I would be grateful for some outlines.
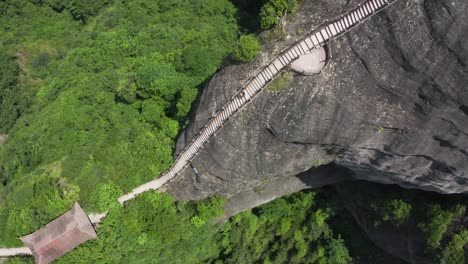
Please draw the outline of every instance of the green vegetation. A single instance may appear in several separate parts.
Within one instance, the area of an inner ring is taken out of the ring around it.
[[[280,74],[271,82],[267,88],[269,90],[273,92],[278,92],[282,90],[288,86],[293,77],[293,72],[285,71]],[[318,166],[322,164],[316,163],[318,164]]]
[[[439,247],[444,234],[446,232],[448,225],[453,221],[454,214],[448,210],[442,209],[441,205],[430,205],[427,212],[426,217],[427,221],[419,224],[419,228],[424,232],[427,237],[427,243],[430,248],[434,249]]]
[[[222,214],[223,198],[217,197],[197,202],[176,202],[167,194],[145,193],[122,207],[115,201],[121,194],[154,177],[172,164],[172,147],[199,90],[230,53],[238,61],[250,61],[256,57],[261,48],[255,36],[247,34],[241,35],[235,19],[237,9],[227,0],[195,1],[191,0],[169,1],[58,1],[52,0],[38,1],[16,0],[1,3],[0,82],[1,132],[9,132],[9,138],[0,149],[0,246],[21,246],[18,236],[30,233],[69,209],[78,200],[88,213],[110,211],[97,230],[99,239],[88,242],[59,259],[58,263],[119,263],[178,262],[187,263],[234,261],[255,247],[255,253],[250,260],[288,262],[291,256],[298,263],[310,255],[309,263],[347,263],[351,261],[343,240],[327,226],[330,210],[313,208],[313,193],[293,195],[237,216],[224,225],[212,225],[213,219]],[[31,258],[13,258],[11,262],[31,262]],[[238,238],[253,236],[260,239],[245,242]]]
[[[254,60],[258,55],[261,50],[261,46],[257,39],[254,35],[250,34],[248,35],[242,35],[239,40],[237,44],[237,46],[233,53],[233,58],[238,61],[243,62],[250,62]]]
[[[20,83],[20,77],[21,70],[18,64],[16,63],[15,58],[4,53],[0,53],[0,127],[0,133],[7,133],[17,119],[27,111],[31,100],[31,96],[26,87]],[[0,182],[2,179],[1,174],[0,176]]]
[[[313,192],[303,192],[288,196],[238,215],[223,224],[213,224],[214,219],[223,214],[224,198],[216,197],[196,202],[176,202],[169,195],[152,192],[141,195],[123,207],[115,201],[118,196],[158,175],[172,164],[172,151],[177,135],[187,123],[186,116],[201,88],[231,54],[234,59],[243,62],[254,60],[261,48],[256,38],[248,33],[260,27],[269,28],[282,24],[287,15],[293,13],[297,7],[296,0],[233,1],[240,9],[227,0],[180,0],[174,1],[152,0],[100,0],[96,1],[22,0],[0,1],[0,134],[8,133],[8,140],[0,148],[0,246],[21,246],[18,236],[32,232],[69,209],[78,200],[88,213],[110,211],[98,228],[99,239],[88,242],[59,259],[58,263],[169,263],[173,262],[188,263],[348,263],[359,260],[369,249],[355,251],[355,231],[337,231],[336,226],[345,226],[352,218],[340,218],[344,213],[337,204],[321,202]],[[439,258],[443,264],[464,262],[463,249],[467,242],[466,228],[460,226],[460,219],[466,218],[466,204],[441,201],[428,202],[417,195],[405,195],[409,192],[387,188],[369,195],[375,206],[368,209],[370,219],[386,223],[377,228],[397,228],[411,219],[418,223],[430,247],[427,254]],[[268,87],[272,91],[280,91],[288,85],[294,73],[284,72]],[[11,263],[33,262],[31,258],[12,258]],[[278,28],[270,36],[281,37],[285,34]],[[237,18],[249,18],[239,24]],[[347,219],[332,225],[336,219]]]
[[[334,234],[325,221],[330,217],[330,211],[314,207],[314,193],[302,192],[279,199],[259,207],[252,211],[247,211],[235,216],[221,228],[221,243],[222,247],[221,256],[225,263],[334,263],[338,264],[351,263],[351,259],[342,239]]]
[[[216,234],[217,227],[207,223],[223,213],[222,207],[223,199],[216,197],[202,201],[198,203],[188,202],[176,203],[170,195],[153,192],[138,196],[135,200],[130,202],[123,208],[116,208],[110,211],[108,215],[100,224],[97,230],[99,239],[90,241],[61,258],[57,263],[75,263],[79,261],[83,263],[154,263],[155,261],[163,263],[198,263],[217,256],[219,250],[217,241],[210,238]],[[191,220],[197,218],[206,223],[197,225]]]
[[[20,241],[16,238],[20,235],[24,235],[38,229],[44,224],[60,215],[64,212],[70,209],[73,204],[78,198],[79,189],[74,186],[68,186],[64,179],[60,179],[61,170],[60,163],[56,162],[46,167],[40,167],[32,174],[28,180],[8,187],[13,188],[6,198],[0,200],[0,232],[1,243],[4,245],[21,245]],[[58,186],[52,189],[51,186]],[[3,190],[3,195],[7,190]]]
[[[441,257],[440,263],[443,264],[453,264],[466,263],[465,261],[464,250],[464,246],[468,244],[468,230],[464,230],[459,233],[454,235],[452,239],[445,248],[442,252]]]
[[[353,214],[358,214],[359,219],[367,219],[359,224],[368,227],[364,228],[372,233],[388,234],[404,239],[409,229],[414,230],[417,238],[422,244],[416,247],[425,247],[424,258],[445,261],[446,264],[451,259],[456,259],[455,263],[462,263],[457,261],[464,256],[463,248],[467,226],[465,220],[467,216],[466,210],[467,200],[465,195],[444,195],[416,190],[407,190],[396,186],[375,184],[363,182],[348,183],[339,185],[337,194],[333,192],[324,195],[325,205],[337,212],[331,220],[331,226],[340,233],[347,242],[353,241],[349,248],[351,256],[355,259],[365,259],[372,263],[395,263],[394,259],[386,261],[387,257],[382,257],[382,261],[371,260],[377,256],[367,256],[369,242],[355,241],[362,231],[343,226],[347,222],[353,219],[353,216],[346,216],[349,209]],[[368,223],[375,223],[369,227]]]
[[[297,8],[297,0],[270,0],[262,6],[260,13],[260,21],[262,29],[267,29],[277,25],[282,24],[287,14],[291,14],[295,12]]]
[[[73,200],[78,200],[88,212],[100,212],[108,206],[115,207],[109,200],[153,178],[169,167],[172,162],[172,150],[176,136],[186,122],[185,117],[204,82],[220,67],[222,62],[234,49],[240,33],[235,19],[236,9],[228,0],[195,1],[185,0],[172,2],[162,1],[38,1],[16,0],[1,3],[0,32],[2,39],[0,43],[0,108],[0,131],[9,133],[8,139],[0,149],[0,219],[11,219],[0,223],[0,245],[19,246],[17,237],[34,230],[68,209]],[[44,171],[52,167],[60,169],[57,177],[47,177]],[[73,190],[74,199],[60,195],[68,189]],[[43,201],[36,206],[30,206],[32,200]],[[57,207],[47,206],[57,198]]]
[[[411,211],[411,205],[400,199],[392,199],[388,200],[385,200],[383,204],[378,205],[374,204],[371,206],[378,212],[380,216],[380,220],[383,222],[390,222],[396,226],[400,225],[407,221],[410,215]]]
[[[105,183],[101,183],[93,192],[90,196],[90,204],[96,206],[95,208],[91,207],[90,210],[97,212],[105,212],[109,210],[117,208],[119,204],[117,200],[123,193],[118,186],[111,181]]]
[[[315,193],[303,192],[281,198],[255,209],[237,215],[224,224],[214,224],[210,223],[218,216],[223,214],[222,206],[225,200],[220,197],[215,197],[196,202],[175,202],[170,195],[150,192],[139,196],[134,200],[127,203],[125,207],[114,207],[100,224],[97,230],[99,239],[89,241],[59,259],[56,263],[141,263],[153,263],[154,261],[168,263],[281,263],[291,263],[346,264],[352,261],[344,242],[339,235],[334,235],[327,223],[331,210],[317,208],[314,201]],[[11,263],[23,263],[32,259],[16,258]]]

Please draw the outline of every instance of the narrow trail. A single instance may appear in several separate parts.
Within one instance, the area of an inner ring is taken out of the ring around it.
[[[32,255],[32,253],[30,249],[26,247],[21,247],[23,248],[0,248],[0,257],[6,257],[18,255]]]
[[[341,36],[365,21],[372,16],[399,0],[369,0],[360,4],[356,7],[337,18],[331,20],[331,22],[312,31],[281,52],[281,53],[256,72],[246,83],[238,93],[236,94],[214,115],[180,154],[170,169],[164,172],[161,176],[134,189],[130,192],[118,198],[118,202],[122,204],[134,198],[139,194],[152,190],[156,190],[173,179],[183,171],[208,142],[214,138],[216,134],[231,117],[251,102],[253,98],[257,95],[286,68],[294,61],[302,55],[309,53],[313,50],[321,47],[331,40]],[[32,252],[27,248],[0,248],[0,257],[20,255],[32,255]],[[99,223],[107,214],[107,212],[99,214],[91,214],[88,216],[93,224]]]

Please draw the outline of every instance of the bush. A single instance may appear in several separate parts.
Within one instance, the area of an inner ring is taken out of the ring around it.
[[[284,71],[286,72],[283,72],[279,75],[271,82],[267,88],[270,91],[274,92],[278,92],[284,89],[288,86],[294,75],[292,72]],[[322,160],[320,160],[315,163],[316,167],[317,167],[321,165]]]
[[[119,207],[119,204],[117,200],[123,193],[117,185],[111,181],[106,182],[108,183],[101,184],[96,188],[90,196],[90,204],[94,206],[90,210],[98,213],[102,213],[110,210]]]
[[[381,212],[382,221],[386,222],[391,221],[394,225],[398,226],[407,221],[408,217],[410,216],[411,210],[411,205],[402,200],[398,199],[393,199],[385,202]]]
[[[198,202],[196,206],[197,211],[199,219],[200,219],[205,222],[207,222],[211,221],[215,218],[223,215],[224,211],[223,207],[225,200],[226,199],[220,196],[214,196],[202,202]]]
[[[465,263],[464,248],[464,246],[468,244],[468,230],[464,230],[458,234],[455,234],[452,239],[448,244],[443,251],[441,255],[441,259],[440,263],[443,264],[458,264]]]
[[[443,208],[439,205],[431,205],[426,215],[426,220],[427,218],[429,222],[421,223],[418,226],[423,232],[426,236],[427,240],[427,245],[432,249],[438,248],[445,232],[446,232],[448,226],[451,222],[454,216],[452,212],[441,209]]]
[[[352,263],[352,259],[349,254],[348,250],[344,244],[344,241],[339,237],[336,239],[332,239],[329,245],[328,246],[328,261],[325,263],[341,264],[345,264]]]
[[[313,193],[300,192],[295,194],[280,198],[254,209],[239,214],[230,219],[228,224],[224,225],[220,233],[222,244],[221,259],[226,263],[323,263],[346,264],[351,262],[351,257],[341,238],[334,238],[327,222],[329,215],[329,209],[313,208]]]
[[[20,89],[19,82],[20,67],[14,60],[14,58],[3,53],[0,57],[0,134],[8,131],[19,117],[28,107],[28,96]]]
[[[50,56],[48,52],[41,52],[32,62],[32,66],[36,69],[38,69],[45,66],[49,63],[50,59]]]
[[[16,181],[34,178],[33,172],[38,168],[59,160],[64,162],[60,178],[79,188],[79,197],[83,207],[99,212],[115,205],[109,203],[121,190],[126,192],[155,177],[168,168],[173,163],[172,148],[199,89],[233,50],[240,31],[235,18],[236,8],[227,0],[214,0],[198,1],[182,0],[175,3],[161,0],[151,1],[144,0],[118,1],[32,0],[33,1],[6,1],[8,11],[0,25],[3,46],[0,44],[0,81],[2,85],[0,92],[0,133],[8,132],[9,138],[0,149],[0,181],[13,187]],[[0,202],[11,198],[12,188],[0,186]],[[18,54],[19,66],[15,61],[15,57],[1,55],[11,51],[22,51]],[[88,27],[75,19],[93,22]],[[28,106],[28,115],[23,115],[23,106]],[[108,17],[112,18],[112,30],[109,30]],[[25,74],[21,76],[19,65],[25,68]],[[33,189],[32,181],[24,180]],[[39,73],[42,79],[34,78]],[[6,206],[0,203],[0,210]]]
[[[261,50],[261,46],[257,39],[254,35],[250,34],[248,35],[242,35],[238,40],[236,49],[234,50],[233,57],[236,61],[243,62],[250,62],[254,60],[258,55]]]
[[[297,8],[297,0],[270,0],[260,9],[260,21],[262,29],[267,29],[280,24],[287,14],[290,14],[295,12]]]

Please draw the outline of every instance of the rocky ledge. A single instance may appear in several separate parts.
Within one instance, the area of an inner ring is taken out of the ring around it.
[[[314,167],[333,162],[353,172],[347,176],[379,183],[397,184],[403,187],[448,193],[468,193],[468,34],[468,3],[464,0],[399,0],[393,6],[378,14],[345,36],[330,42],[333,57],[327,67],[318,75],[311,76],[295,75],[281,91],[265,90],[229,122],[193,161],[192,167],[166,186],[167,190],[180,199],[198,199],[218,193],[231,196],[256,188],[273,179],[293,177]],[[244,65],[233,65],[225,68],[215,75],[201,96],[194,111],[192,124],[179,138],[178,149],[182,148],[220,107],[240,88],[242,83],[262,64],[297,37],[356,5],[359,1],[322,1],[304,1],[295,18],[286,26],[287,40],[270,44],[266,41],[264,53],[256,62]],[[307,184],[314,187],[313,174]]]

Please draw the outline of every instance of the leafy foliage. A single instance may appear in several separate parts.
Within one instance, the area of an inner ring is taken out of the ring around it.
[[[175,202],[171,196],[165,193],[149,192],[139,196],[122,207],[113,207],[97,229],[99,239],[89,241],[58,259],[57,263],[94,263],[110,262],[115,263],[147,263],[155,261],[169,263],[177,262],[186,263],[214,262],[231,263],[254,263],[271,261],[282,263],[331,263],[344,264],[352,261],[342,239],[334,236],[324,220],[324,210],[315,211],[313,199],[316,194],[304,192],[277,199],[254,210],[241,213],[222,225],[213,225],[212,221],[223,213],[224,198],[214,197],[196,202]],[[19,213],[17,218],[26,217],[27,213]],[[112,188],[108,183],[103,188]]]
[[[390,222],[396,226],[398,226],[406,222],[411,212],[411,205],[403,200],[399,199],[390,199],[383,202],[383,203],[378,205],[374,203],[373,207],[379,214],[382,222]]]
[[[14,61],[14,57],[6,55],[5,53],[0,53],[0,133],[7,132],[12,127],[16,120],[28,110],[31,98],[31,97],[22,85],[20,85],[20,74],[21,70],[18,64]]]
[[[376,247],[373,241],[368,240],[369,229],[375,234],[392,234],[393,238],[400,237],[404,240],[409,229],[421,229],[412,231],[419,242],[412,247],[426,247],[419,257],[426,259],[440,260],[454,254],[464,253],[454,249],[459,247],[448,246],[454,238],[456,234],[460,234],[467,230],[466,220],[466,211],[467,201],[465,195],[446,195],[418,190],[408,190],[395,185],[385,185],[359,181],[354,183],[348,182],[340,184],[331,193],[323,192],[324,196],[317,202],[323,202],[328,207],[332,208],[335,213],[329,221],[334,230],[338,231],[346,242],[350,242],[348,248],[353,259],[359,263],[404,263],[401,259],[390,256]],[[360,225],[347,224],[356,220],[356,218],[360,221]],[[375,226],[367,226],[373,222]],[[367,227],[361,229],[362,224]]]
[[[222,244],[221,259],[226,263],[345,263],[351,263],[351,259],[342,239],[334,237],[332,232],[325,222],[329,215],[329,210],[315,209],[313,201],[315,194],[303,192],[278,199],[262,206],[252,211],[247,211],[235,216],[221,228],[221,246]]]
[[[274,92],[278,92],[281,91],[288,86],[294,75],[292,72],[283,72],[277,76],[270,84],[267,88],[269,90]],[[315,162],[315,166],[317,167],[321,165],[322,165],[323,160],[320,159]]]
[[[280,24],[287,14],[290,14],[295,12],[297,8],[297,0],[270,0],[263,5],[260,11],[260,18],[261,28],[266,29],[270,28],[279,24]]]
[[[153,192],[142,194],[122,208],[114,208],[100,224],[98,231],[99,239],[88,242],[59,259],[57,263],[74,263],[78,261],[84,263],[154,263],[155,261],[165,263],[200,263],[210,257],[216,257],[218,253],[218,247],[215,240],[210,239],[217,230],[216,226],[208,225],[202,225],[195,229],[190,220],[197,215],[202,215],[207,223],[211,222],[219,212],[223,212],[221,198],[214,198],[196,203],[176,203],[170,195]]]
[[[27,217],[30,200],[13,198],[19,190],[17,186],[24,186],[24,190],[33,189],[44,168],[60,164],[60,174],[57,179],[44,182],[39,192],[34,193],[36,199],[54,199],[63,189],[57,182],[66,182],[66,188],[74,190],[74,199],[79,201],[87,211],[99,211],[115,207],[114,197],[157,176],[172,164],[172,150],[175,140],[202,85],[221,65],[222,61],[233,51],[240,32],[235,19],[236,8],[227,0],[194,1],[190,0],[172,1],[96,1],[16,0],[2,2],[0,22],[0,52],[1,68],[0,82],[1,131],[9,131],[8,141],[0,148],[0,177],[3,184],[0,188],[0,211],[4,217],[22,224],[18,228],[0,223],[0,245],[18,245],[16,237],[32,231],[66,210],[70,201],[66,198],[59,210],[52,209],[48,206],[34,207],[33,212],[38,219]],[[202,219],[207,222],[206,215],[201,214]]]
[[[239,40],[237,44],[237,46],[233,53],[233,58],[238,61],[243,62],[250,62],[254,60],[258,55],[261,50],[261,46],[257,39],[254,35],[250,34],[248,35],[242,35]]]
[[[427,222],[419,224],[419,228],[426,234],[427,238],[427,243],[430,248],[438,248],[445,232],[446,232],[448,226],[452,220],[454,215],[453,213],[447,210],[443,210],[440,205],[431,205],[428,209],[426,217]]]
[[[60,179],[61,167],[61,163],[57,162],[46,167],[42,167],[34,171],[34,176],[32,180],[17,183],[11,187],[10,195],[1,200],[0,219],[0,235],[2,244],[13,245],[21,245],[20,241],[17,239],[20,235],[24,235],[34,231],[41,227],[43,223],[47,223],[69,209],[78,197],[78,189],[73,186],[69,186],[63,179]]]
[[[445,248],[442,252],[441,257],[440,263],[443,264],[452,264],[465,263],[464,248],[464,246],[468,244],[468,230],[464,230],[459,233],[454,235],[452,239]]]
[[[100,184],[100,186],[96,188],[90,196],[90,203],[96,207],[94,208],[90,208],[91,211],[99,212],[105,212],[117,208],[119,205],[117,199],[123,194],[119,187],[115,185],[112,181],[108,181],[110,182]]]

